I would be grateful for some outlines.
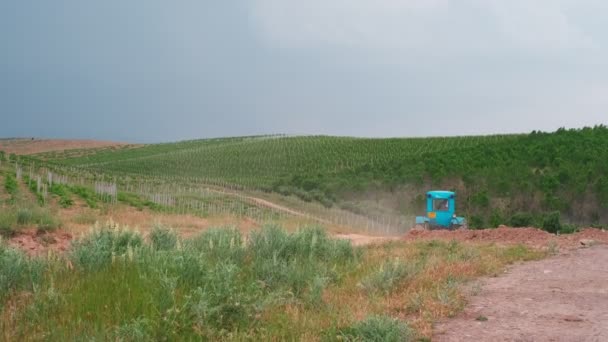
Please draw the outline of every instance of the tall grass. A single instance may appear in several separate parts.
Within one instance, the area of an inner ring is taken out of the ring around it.
[[[41,259],[33,259],[27,258],[23,252],[7,246],[0,238],[0,309],[3,301],[6,297],[15,291],[20,290],[24,290],[33,291],[36,286],[41,282],[45,264]]]
[[[292,305],[307,307],[320,304],[325,286],[336,282],[358,262],[357,254],[348,241],[331,240],[321,228],[309,228],[290,234],[277,227],[267,227],[253,234],[247,243],[236,228],[211,229],[190,240],[180,241],[172,230],[159,226],[152,229],[147,244],[140,233],[111,224],[96,228],[88,235],[74,241],[72,249],[67,256],[69,267],[55,269],[52,273],[53,282],[35,296],[34,302],[25,310],[18,329],[12,329],[15,338],[23,338],[33,331],[44,332],[49,339],[128,339],[146,338],[156,340],[197,339],[231,339],[235,337],[264,336],[264,324],[261,318],[268,313]],[[51,301],[48,296],[49,290],[61,300]]]
[[[71,251],[62,258],[28,259],[22,253],[6,248],[0,250],[0,291],[13,297],[21,290],[30,293],[26,300],[12,302],[10,311],[4,310],[0,315],[0,339],[11,340],[113,340],[128,341],[151,340],[165,341],[182,340],[297,340],[406,341],[428,335],[433,320],[450,315],[461,309],[464,302],[459,292],[459,283],[475,276],[492,274],[509,262],[540,257],[524,247],[471,247],[456,243],[434,242],[353,248],[349,241],[331,239],[320,227],[312,227],[289,233],[275,226],[266,226],[246,238],[235,228],[211,229],[183,242],[170,228],[156,226],[146,240],[139,232],[108,224],[95,227],[91,233],[74,241]],[[387,316],[392,315],[414,317],[410,324]]]

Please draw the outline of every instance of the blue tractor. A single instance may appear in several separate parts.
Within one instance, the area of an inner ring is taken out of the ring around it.
[[[420,216],[416,217],[416,227],[422,227],[427,230],[434,229],[449,229],[468,228],[466,220],[464,217],[457,217],[455,213],[456,205],[455,206],[456,193],[449,191],[429,191],[426,195],[426,204],[427,212],[426,216]]]

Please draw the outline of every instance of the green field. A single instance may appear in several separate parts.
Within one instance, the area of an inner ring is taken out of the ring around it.
[[[555,132],[492,136],[376,139],[318,136],[293,137],[271,136],[213,139],[149,145],[142,147],[115,151],[103,150],[74,158],[68,153],[43,154],[38,157],[54,164],[103,175],[130,177],[134,179],[153,178],[177,184],[181,182],[196,182],[296,196],[305,201],[318,202],[327,207],[336,206],[362,214],[375,214],[377,209],[355,204],[367,202],[366,194],[372,191],[379,197],[397,197],[403,192],[402,200],[391,204],[392,214],[415,214],[423,211],[422,194],[428,189],[441,188],[456,190],[459,194],[458,203],[461,212],[468,217],[474,226],[493,226],[510,223],[514,215],[524,218],[524,223],[540,225],[546,214],[558,211],[565,220],[580,225],[607,224],[608,180],[604,175],[608,173],[608,130],[604,125],[592,128],[561,130]]]

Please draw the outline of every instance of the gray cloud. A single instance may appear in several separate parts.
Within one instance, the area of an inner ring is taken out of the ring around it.
[[[596,0],[373,0],[267,0],[169,3],[160,0],[123,2],[115,0],[93,3],[64,0],[41,2],[23,0],[0,3],[0,42],[3,46],[0,61],[0,136],[32,136],[81,137],[143,141],[155,141],[214,136],[272,133],[382,136],[443,135],[515,132],[606,123],[608,99],[608,26],[603,15],[608,9],[608,2]]]

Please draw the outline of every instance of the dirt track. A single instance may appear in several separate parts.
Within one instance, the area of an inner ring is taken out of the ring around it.
[[[598,245],[593,247],[574,250],[551,258],[512,267],[504,276],[482,280],[481,292],[472,298],[464,312],[454,319],[436,325],[433,341],[608,341],[608,245]]]

